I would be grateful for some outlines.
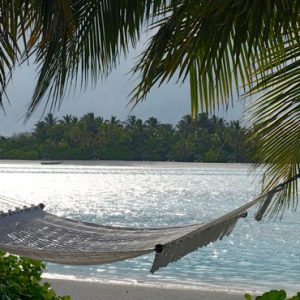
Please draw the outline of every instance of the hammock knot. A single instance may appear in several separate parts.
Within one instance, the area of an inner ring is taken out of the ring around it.
[[[239,216],[242,218],[246,218],[248,216],[248,212],[247,211],[245,212]]]
[[[24,206],[21,208],[17,207],[13,210],[10,209],[6,211],[8,212],[0,211],[0,218],[16,216],[20,214],[25,212],[29,212],[34,211],[38,209],[42,209],[42,211],[45,207],[46,206],[42,203],[38,205],[31,205],[31,207],[25,206]]]
[[[156,253],[162,253],[163,251],[163,245],[161,244],[157,244],[156,246],[155,244],[155,249]]]

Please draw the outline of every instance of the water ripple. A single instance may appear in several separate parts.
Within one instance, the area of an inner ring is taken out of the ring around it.
[[[84,164],[76,165],[42,166],[36,163],[19,164],[0,163],[0,194],[32,203],[44,202],[48,211],[59,215],[102,224],[126,226],[169,226],[210,220],[241,205],[259,193],[260,187],[248,174],[247,166],[236,165],[172,164],[123,163],[119,165],[88,163],[85,167]],[[187,284],[211,284],[223,286],[249,287],[255,289],[272,287],[289,289],[291,291],[297,290],[300,279],[300,245],[299,232],[300,226],[299,213],[287,213],[282,221],[266,221],[258,223],[254,221],[252,212],[249,217],[240,221],[233,234],[228,238],[193,253],[153,275],[149,273],[154,255],[148,255],[131,260],[108,265],[83,267],[48,264],[48,272],[83,277],[88,276],[103,279],[120,279],[182,283]]]

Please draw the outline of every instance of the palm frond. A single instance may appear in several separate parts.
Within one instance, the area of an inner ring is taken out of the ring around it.
[[[22,29],[19,25],[19,21],[18,18],[22,16],[22,12],[21,5],[13,1],[7,1],[1,1],[0,6],[0,104],[3,108],[3,97],[5,94],[5,90],[13,69],[17,61],[18,55],[20,51],[18,43],[19,34],[22,33]]]
[[[177,1],[171,8],[172,12],[158,22],[159,29],[150,42],[149,46],[142,56],[139,63],[133,71],[140,79],[139,83],[131,93],[133,104],[145,99],[146,95],[155,84],[161,85],[175,76],[180,83],[190,77],[192,111],[195,116],[199,110],[210,112],[214,112],[219,105],[227,105],[231,98],[234,89],[238,89],[240,84],[245,88],[251,84],[253,68],[264,64],[269,56],[282,52],[284,41],[283,33],[290,38],[298,37],[300,4],[296,1],[286,1],[282,0],[264,1],[255,0],[249,1],[238,0],[226,1],[204,0]],[[256,60],[260,54],[260,61]]]
[[[278,184],[286,181],[300,171],[300,159],[299,144],[300,132],[299,117],[300,105],[299,47],[300,2],[296,1],[254,1],[235,0],[229,1],[217,1],[203,0],[201,1],[181,1],[173,9],[172,13],[160,21],[158,33],[154,35],[134,72],[140,76],[140,82],[131,94],[133,104],[145,99],[146,95],[155,84],[160,85],[168,81],[175,76],[180,83],[189,78],[190,82],[192,115],[197,115],[198,111],[213,112],[220,106],[227,106],[235,89],[240,92],[239,87],[242,87],[242,93],[249,95],[267,90],[268,92],[259,97],[247,112],[255,127],[256,134],[253,138],[258,142],[257,166],[263,167],[266,177],[265,192]],[[272,214],[284,212],[287,207],[295,208],[297,204],[297,182],[293,181],[279,193],[271,209]]]
[[[300,45],[294,40],[294,44],[286,43],[285,52],[278,56],[271,56],[268,64],[261,69],[256,70],[258,78],[262,72],[266,72],[268,75],[261,79],[256,80],[251,88],[252,93],[261,91],[267,88],[266,92],[251,104],[247,112],[255,126],[255,132],[253,138],[257,143],[257,160],[258,162],[255,166],[263,169],[266,175],[267,180],[264,189],[269,190],[280,183],[300,173],[300,65]],[[287,208],[296,209],[298,200],[298,186],[296,180],[285,187],[277,196],[271,208],[271,214],[283,213]]]
[[[126,55],[130,47],[135,47],[140,35],[144,21],[150,19],[161,13],[166,5],[167,0],[146,0],[142,1],[132,0],[120,0],[116,1],[100,0],[70,0],[66,1],[58,0],[54,1],[42,0],[40,6],[36,6],[32,24],[31,38],[34,42],[34,47],[30,47],[32,53],[36,54],[36,62],[39,67],[39,77],[28,112],[28,118],[45,95],[47,103],[52,109],[59,106],[67,89],[79,82],[83,89],[90,80],[95,83],[99,78],[107,76],[114,67],[118,64],[120,57]]]

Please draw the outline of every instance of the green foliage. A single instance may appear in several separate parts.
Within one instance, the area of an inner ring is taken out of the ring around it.
[[[136,45],[146,19],[150,21],[154,14],[159,13],[166,5],[166,0],[138,0],[122,1],[100,0],[88,1],[84,0],[54,1],[43,0],[39,1],[29,0],[23,1],[5,0],[0,2],[1,17],[0,21],[1,35],[0,68],[0,104],[14,66],[20,62],[29,62],[29,58],[33,56],[38,72],[38,77],[30,106],[27,113],[31,114],[44,96],[47,104],[52,108],[60,106],[62,98],[69,89],[70,85],[85,87],[90,80],[94,83],[101,77],[107,76],[116,65],[121,57],[127,54],[131,47]]]
[[[265,293],[260,296],[258,296],[254,299],[259,300],[300,300],[300,292],[297,293],[297,295],[290,297],[292,298],[287,298],[287,295],[285,291],[283,290],[272,290]],[[245,294],[245,299],[247,300],[251,300],[252,298],[250,294]]]
[[[263,1],[257,0],[246,1],[240,0],[222,1],[208,0],[192,1],[170,1],[169,13],[159,20],[155,32],[134,70],[140,81],[131,94],[133,104],[143,101],[154,86],[169,82],[172,77],[180,83],[190,80],[191,112],[194,117],[199,112],[215,113],[220,106],[227,107],[231,100],[241,95],[249,102],[245,113],[250,124],[256,128],[251,139],[258,141],[255,167],[264,170],[265,184],[263,192],[269,191],[279,184],[288,180],[300,172],[300,101],[300,29],[300,6],[298,0],[267,0]],[[298,201],[298,182],[294,181],[285,186],[275,197],[269,211],[273,216],[288,209],[296,210]],[[255,100],[249,96],[255,95]]]
[[[42,262],[26,258],[6,254],[0,251],[0,299],[5,300],[24,300],[28,299],[59,300],[68,300],[72,299],[68,296],[58,297],[51,288],[50,283],[41,283],[41,275],[45,267],[45,266]]]
[[[161,123],[155,118],[150,118],[144,122],[134,116],[129,116],[126,122],[122,122],[113,117],[109,121],[99,117],[95,117],[93,113],[89,113],[78,119],[68,115],[59,120],[55,119],[52,114],[48,114],[43,121],[37,123],[32,133],[16,135],[12,137],[0,139],[0,159],[58,159],[63,160],[72,159],[93,160],[97,159],[106,160],[139,160],[162,161],[181,161],[192,162],[196,161],[211,162],[246,162],[251,160],[247,139],[251,131],[241,127],[238,122],[227,122],[215,116],[210,117],[206,114],[199,114],[194,120],[189,116],[184,116],[176,126]]]

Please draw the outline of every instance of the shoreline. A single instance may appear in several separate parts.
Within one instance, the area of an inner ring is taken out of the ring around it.
[[[59,160],[59,163],[51,164],[51,162],[56,162],[56,160],[50,161],[43,164],[45,161],[43,160],[34,160],[12,159],[0,159],[0,164],[6,165],[7,164],[18,164],[22,165],[31,164],[43,167],[51,167],[76,166],[117,166],[121,167],[144,166],[155,167],[159,166],[170,167],[176,167],[176,165],[183,167],[219,167],[226,167],[231,166],[237,168],[246,168],[251,166],[252,164],[248,162],[240,163],[242,162],[194,162],[172,161],[146,161],[138,160],[140,161],[124,160]]]
[[[119,278],[107,278],[85,277],[79,277],[72,275],[66,275],[47,273],[47,272],[42,275],[43,281],[50,281],[48,282],[57,281],[76,282],[85,283],[102,284],[106,285],[135,286],[154,288],[172,289],[179,290],[190,290],[210,292],[223,292],[233,294],[238,294],[249,293],[253,294],[262,293],[265,289],[251,289],[250,287],[242,286],[217,285],[211,284],[205,282],[183,283],[167,281],[149,281],[132,279],[128,278],[123,280]]]
[[[110,281],[73,278],[53,278],[45,277],[42,281],[50,283],[52,287],[59,296],[67,295],[71,296],[72,300],[79,300],[83,299],[96,300],[116,300],[151,300],[155,299],[160,300],[178,300],[182,299],[197,300],[233,300],[244,299],[244,294],[248,292],[252,295],[258,293],[253,291],[243,290],[234,290],[209,286],[208,285],[198,286],[163,283],[150,283]]]

